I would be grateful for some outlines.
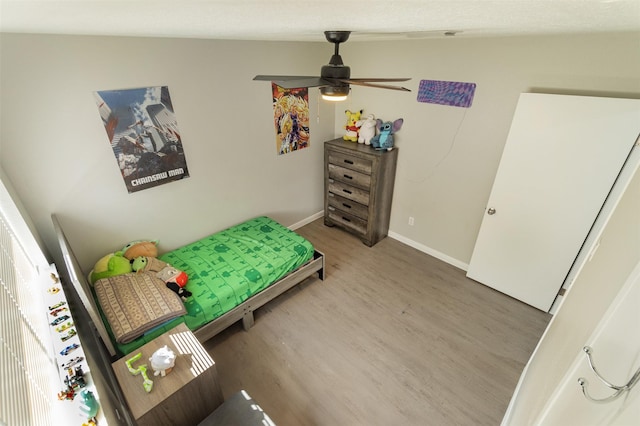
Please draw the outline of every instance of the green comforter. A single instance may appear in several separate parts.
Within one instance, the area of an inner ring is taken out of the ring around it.
[[[185,303],[187,313],[183,320],[190,329],[194,330],[222,315],[313,258],[314,249],[310,242],[299,235],[269,218],[261,216],[229,228],[172,251],[159,256],[160,259],[187,273],[189,278],[186,287],[193,294]]]

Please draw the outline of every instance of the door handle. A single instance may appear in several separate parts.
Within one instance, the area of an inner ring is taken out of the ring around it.
[[[497,211],[493,208],[489,208],[487,211],[487,214],[490,215],[494,215],[496,212]]]

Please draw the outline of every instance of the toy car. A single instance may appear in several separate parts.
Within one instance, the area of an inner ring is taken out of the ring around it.
[[[56,331],[59,332],[61,332],[73,326],[74,324],[74,323],[70,321],[68,322],[57,327],[56,326]]]
[[[66,304],[65,300],[60,302],[54,305],[50,306],[49,305],[49,310],[53,310],[58,308]]]
[[[61,367],[67,369],[75,365],[84,360],[85,359],[81,356],[79,357],[77,357],[73,358],[66,363],[61,365]]]
[[[74,350],[80,347],[79,346],[79,345],[75,343],[73,344],[68,346],[59,353],[62,355],[67,355]]]
[[[69,310],[65,307],[62,307],[55,309],[49,313],[54,317],[56,317],[62,312],[67,311]]]
[[[68,315],[64,315],[62,316],[57,318],[53,321],[49,324],[53,326],[54,326],[59,324],[70,318]]]
[[[68,340],[76,335],[77,333],[75,329],[71,329],[67,334],[62,336],[61,339],[63,342]]]

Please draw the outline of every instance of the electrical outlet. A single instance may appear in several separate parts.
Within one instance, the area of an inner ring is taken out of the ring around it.
[[[409,217],[408,221],[408,225],[413,226],[414,224],[414,219],[413,217]]]

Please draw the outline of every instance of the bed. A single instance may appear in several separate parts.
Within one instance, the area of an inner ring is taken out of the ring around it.
[[[112,357],[118,357],[129,353],[182,322],[203,342],[211,338],[234,323],[241,321],[246,331],[254,324],[253,311],[316,273],[320,279],[324,279],[324,255],[313,247],[311,243],[300,235],[265,216],[256,217],[161,255],[159,259],[187,273],[189,279],[187,287],[193,295],[184,301],[164,286],[147,279],[141,280],[137,274],[128,274],[101,280],[90,286],[72,251],[58,219],[54,213],[52,219],[71,283],[89,314],[101,339]],[[140,335],[138,325],[131,325],[129,320],[143,322],[144,332]],[[143,319],[150,312],[151,317]]]

